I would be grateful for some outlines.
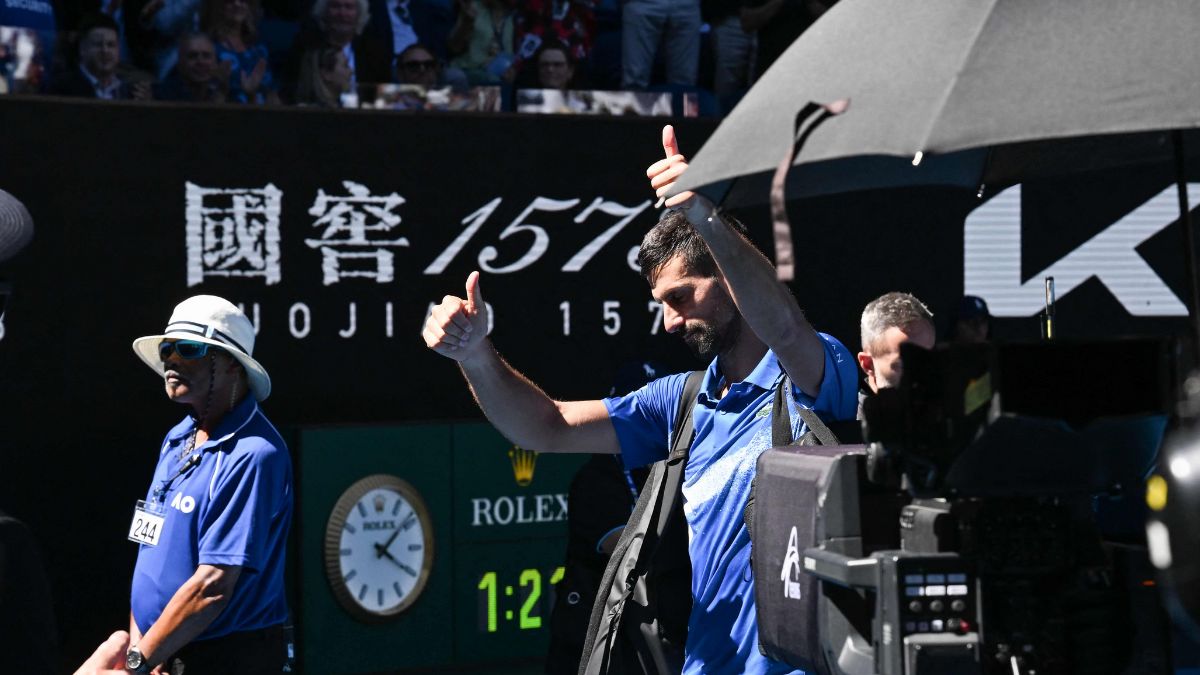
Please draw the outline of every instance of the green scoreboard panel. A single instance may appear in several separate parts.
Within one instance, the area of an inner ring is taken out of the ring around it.
[[[500,666],[543,656],[547,648],[555,585],[561,577],[565,548],[568,487],[584,456],[540,454],[514,447],[487,424],[303,429],[297,433],[298,546],[294,576],[300,664],[306,672],[357,674],[423,668]],[[360,482],[367,478],[403,482],[409,489],[402,500]],[[340,500],[349,506],[341,512],[353,536],[335,528],[332,540],[326,541],[331,518]],[[425,542],[433,556],[422,557]],[[431,560],[427,570],[419,569],[423,560]]]

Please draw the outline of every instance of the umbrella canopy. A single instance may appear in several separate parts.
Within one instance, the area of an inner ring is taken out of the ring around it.
[[[1192,0],[921,0],[842,0],[797,40],[758,82],[694,158],[675,191],[693,189],[728,207],[767,202],[772,173],[796,137],[796,114],[810,101],[823,104],[848,98],[849,109],[814,126],[793,161],[786,190],[789,197],[902,185],[940,184],[970,187],[1075,169],[1170,159],[1170,138],[1152,131],[1200,128],[1200,47],[1200,4]],[[1071,141],[1049,150],[1035,141],[1103,136]]]

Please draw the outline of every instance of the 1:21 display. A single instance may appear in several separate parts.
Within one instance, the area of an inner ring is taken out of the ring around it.
[[[503,611],[503,621],[517,621],[517,627],[521,630],[540,629],[543,625],[543,617],[548,618],[554,602],[553,586],[563,578],[565,567],[559,566],[546,574],[535,568],[520,570],[517,586],[507,585],[501,586],[498,573],[494,570],[483,573],[477,586],[479,593],[479,632],[496,633],[501,625],[501,602],[506,605]],[[543,579],[549,588],[543,589]]]

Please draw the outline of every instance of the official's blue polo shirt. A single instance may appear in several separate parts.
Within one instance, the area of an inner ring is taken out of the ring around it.
[[[716,359],[708,368],[692,415],[696,433],[685,469],[683,492],[689,532],[693,603],[686,646],[685,673],[726,674],[769,674],[801,672],[759,654],[749,538],[743,515],[759,455],[771,446],[771,413],[775,389],[783,373],[775,354],[769,350],[745,380],[732,385],[724,399],[717,399],[723,384]],[[687,373],[663,377],[628,395],[604,400],[619,440],[623,459],[631,468],[663,459],[668,455],[669,438]],[[817,398],[808,396],[793,385],[790,406],[793,432],[797,437],[807,429],[795,411],[797,406],[814,409],[824,420],[854,419],[856,411],[857,369],[850,352],[835,338],[821,333],[825,350],[824,375]]]
[[[228,606],[197,639],[202,640],[282,624],[289,618],[284,589],[285,551],[293,508],[292,468],[290,458],[280,434],[265,417],[252,396],[248,396],[220,422],[211,439],[199,447],[203,452],[200,463],[175,480],[163,497],[165,520],[158,546],[140,545],[132,582],[131,607],[140,632],[146,632],[158,618],[178,588],[192,576],[200,564],[240,566],[242,570]],[[154,499],[154,490],[181,467],[180,455],[194,426],[190,416],[167,433],[146,502]]]

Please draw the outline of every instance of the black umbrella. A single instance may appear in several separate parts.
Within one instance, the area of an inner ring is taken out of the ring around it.
[[[976,187],[988,179],[1010,180],[1072,166],[1096,167],[1171,156],[1164,136],[1136,133],[1200,127],[1200,4],[1192,0],[921,0],[842,0],[804,33],[758,82],[698,153],[678,189],[696,189],[731,206],[766,201],[772,173],[797,134],[797,115],[808,105],[849,101],[844,113],[806,119],[811,131],[794,160],[787,188],[792,197],[897,185],[940,184]],[[1082,140],[1049,150],[1025,142],[1115,134],[1107,148]]]
[[[700,150],[674,191],[695,190],[730,208],[766,202],[774,191],[777,261],[783,278],[788,278],[792,250],[782,199],[905,185],[955,185],[977,190],[1067,172],[1176,158],[1186,250],[1193,251],[1183,173],[1184,130],[1200,128],[1200,47],[1200,4],[1192,0],[920,0],[843,0],[803,34],[760,80]],[[1196,278],[1188,255],[1192,313],[1195,318]]]

